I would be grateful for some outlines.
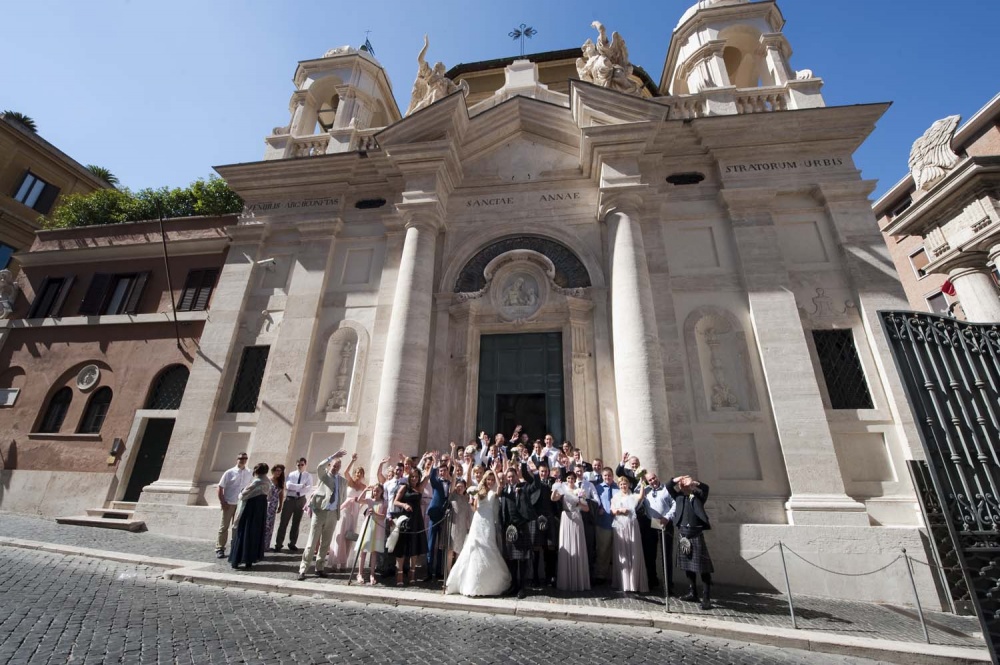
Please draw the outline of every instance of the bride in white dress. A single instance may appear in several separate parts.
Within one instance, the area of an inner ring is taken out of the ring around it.
[[[475,511],[469,532],[462,549],[447,579],[446,594],[461,594],[467,596],[500,596],[509,589],[511,582],[510,574],[498,544],[498,528],[499,502],[497,492],[498,482],[494,471],[487,471],[475,496]]]

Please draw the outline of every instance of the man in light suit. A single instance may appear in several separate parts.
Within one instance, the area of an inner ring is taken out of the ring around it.
[[[298,580],[305,580],[305,573],[314,563],[317,577],[326,577],[324,570],[326,558],[329,552],[334,530],[339,517],[340,505],[346,497],[347,482],[339,473],[342,457],[346,454],[346,450],[343,449],[321,461],[317,469],[318,481],[316,488],[310,500],[311,515],[308,541],[300,563]]]

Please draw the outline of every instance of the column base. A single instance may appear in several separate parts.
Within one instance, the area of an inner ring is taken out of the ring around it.
[[[138,504],[197,505],[203,490],[201,486],[185,481],[158,480],[143,489]]]
[[[869,526],[870,524],[866,506],[844,494],[823,495],[817,494],[802,494],[793,496],[784,504],[789,525],[834,526]]]

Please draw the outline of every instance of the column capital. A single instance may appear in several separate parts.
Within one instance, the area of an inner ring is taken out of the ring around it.
[[[397,214],[389,223],[395,226],[396,230],[404,230],[411,227],[426,228],[436,233],[445,227],[445,209],[440,200],[435,196],[429,196],[418,200],[404,201],[396,205]]]
[[[1000,239],[998,239],[997,243],[990,248],[988,252],[988,257],[989,261],[993,262],[996,268],[1000,270]]]
[[[947,269],[947,273],[952,280],[959,279],[967,275],[975,273],[990,273],[987,264],[990,256],[985,252],[963,252],[958,255],[953,260],[948,262]]]
[[[598,220],[606,223],[608,215],[616,213],[625,214],[637,221],[645,205],[644,195],[648,193],[650,189],[649,185],[642,184],[623,187],[601,188],[598,212]]]

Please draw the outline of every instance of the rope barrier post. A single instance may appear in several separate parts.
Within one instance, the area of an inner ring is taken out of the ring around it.
[[[903,558],[905,562],[909,578],[913,592],[919,619],[926,643],[930,644],[931,642],[929,634],[914,578],[910,559],[905,548],[902,548]]]
[[[443,545],[443,549],[439,546],[443,543],[437,542],[439,555],[444,557],[442,564],[443,575],[442,580],[442,594],[445,594],[447,588],[446,584],[448,576],[450,572],[450,558],[449,554],[450,548],[451,526],[452,514],[450,509],[448,509],[445,516],[445,529]]]
[[[367,515],[361,535],[355,545],[355,554],[354,561],[351,567],[351,572],[348,578],[347,584],[350,586],[354,577],[360,558],[362,543],[364,543],[368,528],[372,518],[370,510]]]
[[[786,592],[793,629],[798,629],[793,603],[784,551],[783,543],[779,540],[778,544],[781,560],[786,588]]]
[[[668,582],[668,566],[669,554],[666,548],[666,522],[661,521],[660,526],[661,526],[660,533],[661,547],[663,562],[663,573],[662,582],[664,589],[665,610],[668,614],[670,611],[670,586]]]

